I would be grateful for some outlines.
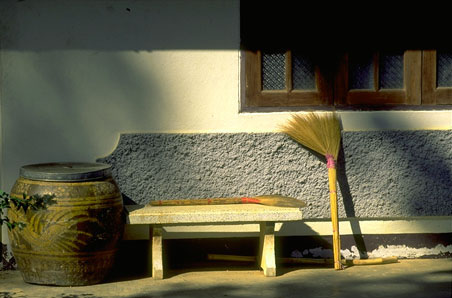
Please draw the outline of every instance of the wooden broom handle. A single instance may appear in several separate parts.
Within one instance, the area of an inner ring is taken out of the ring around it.
[[[247,197],[239,197],[235,198],[217,198],[197,199],[163,200],[152,201],[148,203],[153,206],[172,206],[193,205],[209,205],[232,204],[249,204],[251,203],[256,204],[260,204],[261,202],[259,198]]]
[[[336,166],[334,158],[332,155],[326,155],[327,163],[329,183],[330,197],[330,203],[331,215],[333,230],[333,245],[334,267],[337,271],[343,269],[341,261],[341,253],[340,248],[341,248],[339,232],[338,213],[337,195],[336,182]]]
[[[349,266],[356,265],[374,265],[383,264],[398,263],[398,258],[394,256],[391,257],[366,259],[341,260],[341,264]],[[279,262],[283,263],[296,264],[332,264],[334,261],[330,259],[304,258],[277,258]],[[256,261],[256,257],[254,256],[222,255],[224,254],[208,254],[206,259],[211,260],[234,261],[251,262]]]

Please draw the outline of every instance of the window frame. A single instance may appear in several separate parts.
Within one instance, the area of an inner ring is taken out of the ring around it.
[[[245,107],[283,107],[306,106],[331,105],[333,101],[332,94],[332,84],[330,79],[321,72],[318,65],[315,66],[315,74],[316,90],[298,90],[292,89],[292,67],[286,67],[286,89],[280,90],[263,90],[262,85],[262,51],[258,50],[254,51],[246,50],[245,55]],[[285,51],[286,61],[286,66],[292,66],[292,50]]]
[[[422,71],[422,100],[423,104],[428,105],[448,105],[452,104],[452,87],[437,87],[437,50],[423,50]]]
[[[315,68],[316,90],[291,90],[292,86],[291,72],[292,68],[291,51],[286,49],[286,67],[286,83],[286,90],[262,90],[262,50],[244,50],[245,68],[245,98],[242,102],[242,108],[279,108],[283,107],[292,108],[315,108],[319,109],[346,108],[385,109],[419,107],[427,108],[427,106],[439,108],[444,108],[448,105],[452,105],[452,87],[436,87],[436,50],[404,50],[404,89],[378,89],[378,68],[379,54],[375,50],[374,57],[374,90],[355,89],[349,90],[348,85],[348,53],[338,54],[331,54],[337,59],[330,68],[338,67],[332,71],[327,69],[322,71],[318,64]]]
[[[349,71],[348,67],[349,53],[343,54],[340,64],[340,70],[336,73],[334,95],[334,104],[337,106],[344,105],[348,106],[359,105],[373,106],[382,105],[421,105],[421,86],[422,52],[418,50],[405,50],[403,56],[403,71],[404,85],[402,89],[380,89],[379,82],[379,59],[381,51],[375,51],[373,54],[374,78],[374,89],[349,89]]]

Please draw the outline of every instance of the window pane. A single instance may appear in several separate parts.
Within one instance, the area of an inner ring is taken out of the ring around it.
[[[286,75],[285,52],[262,52],[262,86],[263,90],[281,90],[286,89]]]
[[[438,51],[437,54],[437,86],[440,87],[451,87],[452,85],[452,52],[442,52]]]
[[[293,89],[298,89],[311,90],[316,89],[315,80],[315,75],[314,64],[311,58],[307,55],[302,53],[297,52],[293,52],[292,57],[292,83]]]
[[[403,53],[383,53],[383,51],[380,55],[379,82],[381,89],[403,89],[403,74],[404,70],[403,61]]]
[[[349,89],[374,89],[374,72],[373,53],[351,53],[349,56]]]

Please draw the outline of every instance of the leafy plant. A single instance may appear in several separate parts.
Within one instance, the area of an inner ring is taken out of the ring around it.
[[[11,221],[4,213],[4,209],[10,209],[12,206],[19,211],[22,209],[24,213],[29,209],[35,211],[45,209],[50,205],[56,204],[55,195],[48,194],[42,195],[37,194],[27,197],[25,193],[24,193],[22,198],[14,197],[11,196],[7,193],[0,191],[0,228],[4,223],[10,231],[16,227],[23,229],[26,225],[26,223],[20,222]]]

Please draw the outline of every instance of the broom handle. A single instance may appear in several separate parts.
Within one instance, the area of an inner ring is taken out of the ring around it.
[[[396,263],[398,262],[398,258],[394,256],[390,257],[383,258],[365,259],[342,260],[341,263],[348,266],[355,265],[372,265],[383,264]],[[334,260],[328,259],[304,258],[294,258],[278,258],[277,260],[282,263],[299,264],[332,264]],[[208,254],[207,256],[208,260],[236,261],[249,262],[257,261],[255,256],[224,255],[222,254]]]
[[[332,155],[326,155],[327,163],[329,183],[330,197],[330,203],[331,215],[333,230],[333,245],[334,267],[337,271],[343,269],[341,261],[341,255],[340,248],[341,248],[339,232],[338,213],[337,195],[336,182],[336,166],[334,158]]]
[[[192,205],[209,205],[232,204],[259,204],[262,202],[258,198],[248,197],[239,197],[235,198],[219,198],[197,199],[192,199],[170,200],[161,200],[153,201],[149,202],[150,205],[155,206],[169,206]]]

